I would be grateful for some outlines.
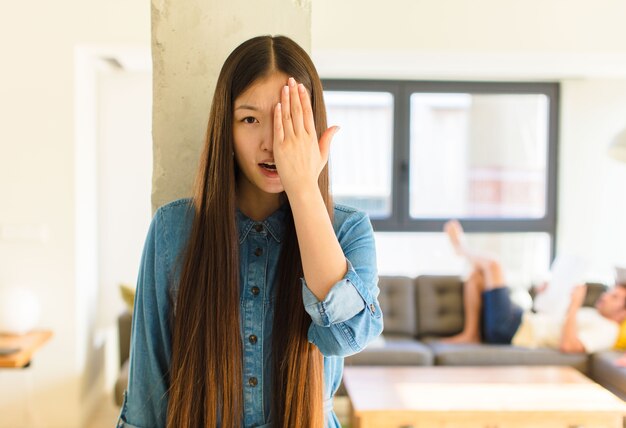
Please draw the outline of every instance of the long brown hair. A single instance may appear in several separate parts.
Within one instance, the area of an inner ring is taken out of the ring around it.
[[[218,78],[209,119],[205,145],[200,162],[193,195],[194,218],[189,241],[184,254],[172,330],[172,351],[167,426],[172,428],[221,426],[225,428],[240,426],[243,412],[242,345],[240,336],[238,231],[235,218],[237,166],[233,156],[233,105],[236,98],[257,80],[277,71],[282,72],[302,83],[310,93],[318,138],[326,129],[326,114],[321,83],[312,61],[303,49],[287,37],[262,36],[248,40],[236,48],[226,60]],[[323,426],[323,358],[318,349],[307,341],[307,333],[311,320],[303,307],[300,282],[303,273],[293,216],[289,210],[279,259],[272,348],[273,426],[285,428],[297,426],[316,428]],[[329,190],[328,166],[320,174],[318,184],[332,220],[333,206]]]

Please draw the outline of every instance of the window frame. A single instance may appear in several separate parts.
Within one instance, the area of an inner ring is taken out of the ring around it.
[[[560,84],[556,82],[504,82],[378,80],[336,79],[322,79],[324,91],[387,92],[391,93],[394,99],[393,110],[393,131],[392,192],[391,217],[384,219],[371,219],[374,230],[382,232],[441,232],[444,224],[450,218],[411,218],[409,211],[410,100],[412,93],[458,93],[481,94],[542,94],[548,98],[548,119],[545,216],[538,218],[527,218],[463,217],[459,218],[468,233],[509,233],[544,232],[550,236],[550,251],[552,260],[555,253],[557,210],[558,148],[560,96]]]

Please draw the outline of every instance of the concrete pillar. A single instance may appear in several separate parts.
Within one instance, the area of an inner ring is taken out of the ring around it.
[[[221,66],[229,53],[242,42],[252,37],[265,34],[289,36],[309,52],[311,45],[311,0],[230,0],[190,0],[183,2],[172,0],[152,0],[153,112],[153,145],[154,159],[152,201],[153,210],[170,201],[190,195],[198,159],[204,140],[208,115],[215,85]]]

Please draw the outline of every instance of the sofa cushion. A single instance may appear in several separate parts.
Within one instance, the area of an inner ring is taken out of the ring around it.
[[[348,357],[344,360],[346,365],[370,365],[377,366],[382,365],[405,366],[420,366],[433,364],[433,354],[429,347],[418,341],[407,336],[389,335],[385,334],[385,346],[367,347],[359,353]]]
[[[626,400],[626,368],[615,366],[614,361],[622,355],[622,352],[612,351],[602,351],[596,353],[591,356],[591,377],[596,381],[620,397],[622,400]]]
[[[433,336],[449,336],[461,331],[464,323],[463,302],[463,284],[459,276],[438,276],[422,275],[415,279],[416,328],[418,337]]]
[[[451,344],[434,341],[428,341],[428,345],[434,353],[436,365],[463,366],[494,366],[517,365],[548,365],[571,366],[583,373],[588,373],[588,358],[586,354],[566,354],[549,348],[538,348],[532,349],[507,345],[467,344]]]
[[[381,276],[379,279],[379,285],[380,293],[378,298],[384,317],[384,334],[405,334],[413,337],[416,333],[415,324],[414,287],[412,278],[399,276]]]

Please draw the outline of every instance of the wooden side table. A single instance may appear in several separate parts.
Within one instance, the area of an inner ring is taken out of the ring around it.
[[[21,335],[14,335],[0,334],[0,348],[14,348],[19,349],[17,352],[6,355],[0,355],[0,368],[22,368],[28,365],[34,353],[46,343],[52,336],[52,332],[48,330],[40,330]]]

